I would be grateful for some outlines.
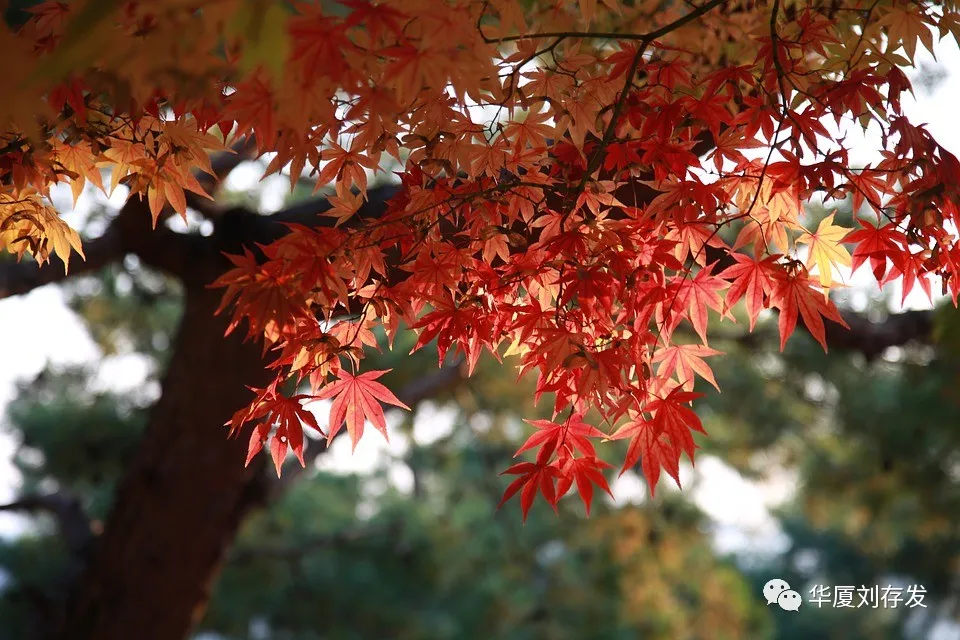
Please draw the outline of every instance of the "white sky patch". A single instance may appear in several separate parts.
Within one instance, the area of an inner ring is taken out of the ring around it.
[[[419,445],[426,446],[448,436],[453,430],[453,422],[459,411],[457,407],[448,405],[439,407],[434,402],[426,401],[421,404],[414,417],[413,430],[413,438]]]
[[[619,506],[630,505],[640,505],[645,503],[649,498],[646,482],[635,471],[629,470],[622,475],[616,477],[609,483],[613,497],[602,494],[603,498],[610,504]]]
[[[131,392],[140,393],[143,389],[153,369],[153,360],[139,353],[126,353],[103,359],[98,368],[91,385],[94,390],[101,391]]]
[[[791,497],[796,487],[796,479],[785,473],[776,474],[765,482],[759,483],[745,479],[735,470],[715,456],[704,455],[697,458],[696,469],[698,480],[690,490],[694,501],[716,524],[718,537],[713,541],[719,552],[733,552],[760,545],[773,549],[783,544],[783,533],[778,522],[770,513],[770,509],[779,506]]]
[[[0,301],[0,334],[5,337],[4,355],[0,357],[0,407],[4,408],[14,398],[17,380],[34,378],[47,364],[78,364],[94,360],[100,352],[74,313],[66,306],[61,289],[47,286],[33,291],[25,295]],[[4,429],[0,433],[0,504],[13,500],[20,478],[11,462],[17,443],[4,423]],[[10,536],[23,531],[27,520],[15,514],[0,513],[0,536]]]
[[[367,474],[389,465],[393,459],[402,458],[409,449],[409,438],[398,429],[403,418],[398,411],[389,410],[385,413],[389,443],[383,436],[369,421],[365,423],[364,432],[354,451],[348,434],[339,435],[334,439],[329,452],[319,457],[317,467],[322,470],[337,473],[352,473]],[[310,411],[317,415],[318,423],[325,432],[329,432],[328,423],[330,401],[322,401],[307,405]]]
[[[256,162],[244,162],[237,166],[226,178],[223,185],[227,190],[234,191],[246,191],[255,189],[263,176],[264,170],[264,166]]]

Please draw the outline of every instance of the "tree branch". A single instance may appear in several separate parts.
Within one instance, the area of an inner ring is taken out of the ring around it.
[[[45,512],[51,514],[57,522],[58,530],[72,554],[79,554],[83,552],[93,537],[90,521],[77,498],[71,494],[63,491],[46,495],[33,495],[25,496],[14,502],[0,506],[0,512],[24,512],[33,514],[39,512]]]
[[[118,234],[121,258],[128,253],[134,253],[147,265],[175,276],[186,282],[192,275],[201,269],[204,258],[209,256],[211,242],[209,238],[196,234],[177,233],[161,224],[153,228],[148,204],[145,199],[131,198],[123,206],[108,228],[108,233]]]
[[[329,210],[331,206],[325,197],[308,200],[289,207],[264,218],[273,222],[302,224],[310,226],[333,226],[335,219],[330,217],[323,217],[323,213]],[[367,190],[367,201],[363,204],[353,220],[360,222],[364,220],[379,219],[385,212],[388,201],[401,190],[399,185],[386,185]]]
[[[671,23],[648,33],[640,34],[609,32],[548,32],[516,35],[493,39],[489,39],[480,31],[481,36],[487,44],[502,43],[528,39],[579,38],[590,38],[640,41],[649,43],[682,27],[708,12],[717,6],[722,4],[724,0],[711,0]]]
[[[58,282],[77,275],[93,272],[122,259],[127,253],[135,253],[148,265],[181,277],[192,270],[191,261],[205,251],[206,242],[201,236],[176,233],[158,224],[157,230],[152,228],[149,208],[145,200],[138,197],[129,197],[103,235],[88,242],[84,246],[85,260],[74,260],[68,273],[59,257],[52,256],[48,264],[41,266],[35,261],[0,261],[0,299],[24,294],[45,285]],[[256,146],[249,140],[245,139],[233,146],[232,151],[216,154],[210,161],[216,177],[201,173],[197,178],[207,191],[211,191],[237,166],[251,157]],[[190,192],[186,192],[188,205],[204,214],[215,212],[218,217],[221,212],[211,202]],[[167,209],[161,219],[169,217],[171,211]]]
[[[831,348],[861,352],[869,361],[879,357],[887,348],[902,346],[912,342],[923,344],[933,344],[934,312],[931,310],[914,310],[891,314],[881,321],[875,323],[862,314],[847,310],[842,310],[841,315],[850,328],[849,330],[838,324],[828,320],[825,324],[827,345]]]
[[[840,312],[849,329],[824,317],[826,343],[829,349],[861,353],[869,362],[881,356],[886,349],[910,344],[931,345],[935,344],[933,333],[935,312],[931,310],[912,310],[888,315],[881,320],[873,321],[863,314],[847,309],[841,309]],[[759,344],[767,341],[776,342],[776,329],[771,327],[769,330],[759,329],[751,333],[740,333],[725,336],[746,347],[755,347]],[[798,322],[797,328],[810,335],[809,330],[803,322]]]
[[[21,261],[7,260],[0,263],[0,299],[24,294],[36,288],[78,275],[95,271],[123,257],[124,253],[117,229],[108,228],[107,232],[98,238],[87,243],[85,247],[86,260],[74,260],[68,274],[65,270],[62,261],[57,257],[52,257],[49,263],[41,267],[35,260]]]

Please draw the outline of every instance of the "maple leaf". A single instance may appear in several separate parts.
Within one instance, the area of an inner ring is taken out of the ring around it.
[[[583,415],[572,416],[562,424],[546,420],[524,420],[537,429],[514,454],[514,458],[528,450],[540,447],[537,458],[538,462],[546,462],[563,444],[568,444],[586,456],[595,456],[596,452],[588,438],[601,438],[606,435],[596,428],[582,421]]]
[[[887,52],[893,52],[902,45],[911,63],[915,59],[916,43],[921,41],[927,50],[933,53],[933,33],[931,29],[934,24],[929,16],[922,12],[922,7],[902,7],[892,6],[884,13],[879,23],[886,26],[889,40]]]
[[[725,160],[732,162],[736,166],[746,163],[747,159],[743,153],[743,149],[761,148],[765,145],[754,138],[745,139],[742,130],[732,127],[728,127],[715,138],[715,145],[712,156],[716,170],[721,171]]]
[[[851,186],[850,191],[852,195],[854,212],[858,212],[864,201],[868,202],[874,210],[879,210],[881,204],[881,195],[887,191],[888,185],[887,180],[882,178],[868,165],[858,172],[851,172],[847,175]]]
[[[712,274],[713,264],[699,270],[693,278],[685,279],[681,285],[677,303],[688,306],[687,316],[702,341],[706,343],[707,339],[708,309],[713,309],[723,316],[726,312],[723,307],[723,301],[718,292],[728,287],[730,283]]]
[[[103,151],[103,157],[112,162],[110,195],[115,190],[117,186],[129,173],[132,166],[136,166],[147,160],[145,146],[141,143],[115,138],[108,138],[110,147]]]
[[[811,335],[827,350],[827,345],[825,336],[824,317],[848,328],[832,301],[824,297],[823,293],[814,289],[813,284],[808,277],[797,274],[793,276],[777,277],[770,303],[780,310],[779,320],[780,350],[783,350],[796,325],[798,316],[802,318]]]
[[[548,111],[542,112],[530,112],[521,120],[512,120],[504,129],[504,135],[507,139],[512,140],[515,150],[522,150],[528,147],[535,149],[545,149],[547,145],[547,139],[554,135],[554,128],[549,122],[551,118]]]
[[[298,395],[288,398],[276,392],[274,386],[269,396],[261,402],[256,412],[244,416],[238,421],[236,416],[230,423],[235,431],[245,421],[266,415],[266,419],[256,427],[251,434],[246,461],[247,466],[262,448],[272,425],[276,424],[276,430],[271,439],[270,453],[279,478],[282,465],[288,448],[292,450],[302,466],[306,466],[303,456],[304,438],[301,424],[305,423],[323,436],[323,431],[319,426],[313,413],[305,409],[300,400],[309,399],[308,395]]]
[[[337,372],[339,380],[326,386],[314,398],[320,400],[333,398],[328,426],[329,430],[328,440],[332,440],[342,427],[345,421],[354,450],[363,433],[364,423],[367,419],[388,439],[384,413],[381,402],[409,410],[410,408],[402,402],[386,387],[376,380],[391,370],[369,371],[356,376],[344,370]]]
[[[852,257],[841,243],[851,229],[837,226],[832,223],[836,213],[832,213],[821,221],[815,234],[804,233],[797,239],[797,243],[805,243],[809,245],[808,267],[812,262],[817,267],[820,281],[824,288],[829,288],[833,282],[832,275],[834,265],[851,266]]]
[[[277,264],[261,265],[253,253],[245,248],[242,256],[226,255],[234,267],[208,286],[212,288],[227,288],[215,314],[220,315],[232,301],[236,299],[231,321],[226,328],[225,335],[230,335],[245,317],[249,326],[248,337],[262,332],[273,343],[280,338],[280,328],[287,317],[308,315],[302,303],[285,294],[284,285],[290,281],[290,276],[281,274]],[[291,305],[297,306],[296,312]]]
[[[427,314],[410,328],[422,330],[416,343],[411,352],[412,353],[420,349],[435,338],[437,339],[438,365],[442,364],[450,347],[456,342],[459,350],[466,354],[469,376],[473,373],[483,345],[482,335],[492,328],[490,320],[483,311],[472,305],[458,306],[448,296],[436,303],[436,310]]]
[[[576,458],[569,457],[561,468],[556,490],[558,498],[566,494],[570,487],[575,483],[580,497],[585,507],[586,515],[590,516],[593,494],[593,485],[596,485],[613,498],[613,494],[603,474],[603,469],[612,468],[610,464],[594,456],[587,456]]]
[[[612,440],[630,439],[628,449],[620,475],[635,466],[639,461],[645,478],[653,497],[661,474],[661,468],[665,469],[680,487],[679,470],[680,451],[654,424],[639,418],[625,424],[611,436]]]
[[[556,490],[556,484],[560,471],[556,466],[526,462],[522,462],[512,466],[499,475],[520,475],[506,489],[497,508],[501,507],[522,489],[520,498],[523,522],[525,522],[529,511],[539,491],[555,511],[558,498]]]
[[[606,154],[603,165],[604,170],[616,169],[618,171],[622,171],[632,166],[640,164],[643,161],[637,151],[635,146],[628,143],[622,143],[620,144],[612,144],[607,147]]]
[[[926,259],[923,251],[915,254],[908,251],[905,255],[898,256],[896,263],[902,276],[902,289],[901,306],[905,303],[907,297],[918,282],[931,305],[933,304],[930,278],[927,274]]]
[[[336,194],[344,199],[352,186],[356,185],[362,194],[366,193],[367,183],[366,169],[375,170],[377,166],[372,159],[365,155],[352,150],[348,151],[336,143],[332,143],[331,148],[323,151],[321,155],[321,160],[328,161],[317,177],[315,191],[336,179]]]
[[[847,241],[855,246],[851,267],[854,272],[865,262],[869,260],[872,271],[878,283],[883,283],[889,260],[899,271],[903,271],[903,255],[908,242],[906,235],[898,229],[896,224],[890,224],[879,226],[872,225],[861,220],[861,228],[848,235]]]
[[[88,143],[82,142],[72,145],[63,144],[58,141],[53,147],[61,165],[72,174],[70,184],[73,196],[74,205],[75,207],[87,179],[102,191],[104,190],[99,169],[96,166],[96,156]]]
[[[706,380],[719,391],[720,389],[709,366],[704,362],[703,358],[720,354],[722,353],[703,345],[687,344],[689,345],[673,345],[660,350],[654,355],[653,362],[660,362],[660,366],[657,370],[657,375],[663,377],[676,376],[677,380],[684,388],[688,387],[692,389],[694,384],[694,373]]]
[[[353,194],[348,192],[342,195],[334,194],[327,198],[332,207],[322,215],[335,218],[334,227],[340,226],[344,222],[352,217],[360,208],[365,200],[361,193]]]
[[[720,275],[725,278],[733,278],[726,300],[728,309],[744,298],[751,331],[755,328],[755,324],[760,312],[764,307],[765,296],[771,294],[773,287],[771,278],[777,271],[777,256],[771,256],[761,260],[739,253],[731,254],[736,263],[723,271]]]
[[[653,414],[652,422],[659,431],[667,435],[674,446],[686,453],[689,459],[693,462],[696,445],[690,432],[695,431],[706,434],[700,419],[689,405],[694,400],[705,394],[685,390],[678,385],[662,398],[657,397],[648,403],[646,410]]]

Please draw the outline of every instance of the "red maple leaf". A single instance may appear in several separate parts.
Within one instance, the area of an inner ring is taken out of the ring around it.
[[[667,435],[670,439],[674,446],[685,452],[692,463],[694,457],[694,452],[697,447],[693,440],[691,430],[706,434],[700,419],[689,405],[695,399],[703,397],[702,393],[686,391],[681,387],[677,386],[670,391],[665,398],[656,398],[648,403],[647,410],[654,415],[650,423],[655,425],[659,431]]]
[[[529,462],[524,462],[513,465],[499,475],[520,475],[506,489],[499,504],[498,509],[522,489],[521,500],[522,517],[524,522],[539,490],[547,501],[555,511],[558,498],[556,490],[556,481],[561,472],[556,466]]]
[[[680,450],[652,423],[639,418],[624,425],[612,436],[613,440],[626,439],[630,440],[627,452],[620,475],[640,462],[643,473],[653,497],[662,468],[666,469],[669,475],[680,485],[679,474],[679,466]]]
[[[537,458],[538,462],[546,462],[559,449],[566,443],[588,457],[597,455],[588,437],[602,438],[606,435],[596,428],[582,421],[583,415],[575,414],[562,424],[546,420],[524,420],[537,429],[515,453],[515,457],[530,449],[540,447]]]
[[[856,271],[865,261],[869,260],[871,268],[878,283],[883,283],[889,259],[898,271],[903,271],[903,255],[908,242],[907,236],[892,223],[878,227],[861,220],[862,227],[848,235],[845,241],[850,244],[854,244],[855,248],[852,254],[852,270]]]
[[[381,402],[409,410],[410,408],[398,399],[387,387],[375,380],[390,371],[391,370],[369,371],[356,376],[344,370],[338,372],[339,380],[325,387],[317,394],[316,399],[325,399],[334,398],[330,412],[328,440],[332,440],[342,427],[345,421],[354,448],[362,435],[365,420],[368,420],[387,438],[385,417]]]
[[[314,414],[304,408],[300,401],[311,397],[306,395],[298,395],[287,398],[276,391],[277,381],[272,384],[261,391],[258,397],[251,406],[252,410],[245,409],[238,411],[227,425],[231,426],[231,433],[236,433],[244,423],[265,417],[263,421],[257,425],[250,437],[246,465],[261,451],[265,443],[270,439],[270,452],[279,477],[288,448],[292,450],[302,465],[304,465],[303,452],[304,442],[302,424],[305,423],[323,435]],[[277,428],[273,436],[269,436],[271,429],[275,424]]]
[[[849,329],[835,305],[820,291],[814,288],[814,282],[800,273],[793,276],[777,276],[775,287],[771,300],[772,305],[780,310],[779,328],[781,339],[780,348],[782,352],[786,343],[795,328],[798,316],[802,318],[811,335],[827,350],[823,316]]]
[[[722,353],[703,345],[687,344],[685,345],[674,345],[658,350],[653,358],[653,362],[661,362],[657,370],[657,375],[664,378],[674,376],[682,387],[692,389],[695,381],[694,374],[698,375],[712,385],[719,391],[719,388],[711,369],[702,358],[721,354]]]
[[[677,298],[677,306],[681,309],[687,307],[687,316],[701,340],[706,344],[707,339],[708,309],[713,309],[722,315],[726,312],[723,308],[723,302],[718,292],[729,286],[728,282],[717,276],[712,275],[713,264],[699,270],[693,278],[685,278],[681,284]]]
[[[760,312],[764,307],[765,296],[770,294],[773,288],[771,277],[777,270],[777,256],[771,256],[761,260],[739,253],[733,253],[732,256],[737,264],[730,266],[721,273],[721,277],[732,280],[730,288],[727,293],[726,304],[728,309],[744,298],[751,331],[753,330]]]
[[[612,497],[612,493],[602,471],[613,466],[593,455],[578,458],[568,457],[561,468],[561,475],[557,483],[556,494],[558,498],[564,496],[573,484],[576,483],[577,490],[585,506],[586,514],[589,517],[593,496],[593,485],[597,485]]]

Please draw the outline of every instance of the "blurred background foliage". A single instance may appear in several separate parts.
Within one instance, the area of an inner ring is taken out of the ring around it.
[[[754,639],[758,640],[928,638],[939,623],[957,618],[960,492],[960,324],[953,306],[936,309],[933,338],[872,356],[836,349],[827,354],[801,331],[779,353],[775,317],[767,317],[750,336],[743,324],[717,323],[712,346],[727,354],[710,360],[723,393],[705,384],[698,408],[710,437],[699,439],[699,460],[717,460],[755,484],[788,486],[790,497],[771,513],[780,531],[735,547],[718,543],[722,528],[694,500],[702,472],[688,467],[684,493],[662,487],[655,500],[638,496],[615,502],[598,497],[588,520],[577,498],[562,500],[559,516],[539,502],[524,526],[517,505],[495,509],[508,480],[498,476],[526,434],[520,418],[541,416],[550,403],[532,406],[532,385],[487,357],[474,377],[423,402],[409,416],[394,415],[393,434],[407,446],[391,448],[370,473],[332,471],[322,453],[302,472],[291,469],[289,490],[247,521],[226,562],[197,637],[235,640],[406,639]],[[24,382],[6,412],[5,428],[17,445],[14,464],[22,476],[21,497],[67,490],[95,524],[104,518],[157,390],[181,307],[176,284],[130,260],[65,286],[65,294],[103,353],[104,360],[70,368],[46,368],[36,379]],[[19,640],[63,584],[74,552],[54,517],[33,517],[24,535],[0,541],[0,639]],[[805,603],[796,614],[765,605],[761,585],[777,576],[805,594],[812,585],[923,584],[927,608],[817,608]],[[370,357],[366,368],[395,369],[384,381],[397,390],[437,371],[435,350],[407,357],[413,336],[404,336],[392,351]],[[104,361],[118,357],[135,358],[146,372],[143,383],[121,392],[95,382]],[[856,310],[882,323],[888,300],[874,296]],[[258,195],[238,192],[224,197],[257,205]],[[755,494],[723,496],[732,509]],[[418,435],[417,422],[428,424],[431,437]],[[324,445],[311,439],[308,449],[320,454]],[[625,477],[642,486],[632,469]]]

